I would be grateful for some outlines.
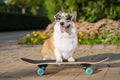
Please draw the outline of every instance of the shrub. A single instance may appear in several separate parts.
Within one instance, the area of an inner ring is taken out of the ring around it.
[[[117,32],[114,26],[113,28],[113,26],[109,24],[109,25],[108,29],[102,29],[100,28],[89,33],[87,33],[80,31],[78,33],[78,44],[93,44],[91,45],[100,44],[116,44],[120,45],[120,33],[118,30]],[[46,39],[47,39],[52,35],[53,31],[52,29],[47,33],[42,32],[38,31],[35,31],[30,34],[27,34],[17,43],[22,44],[43,44]]]
[[[115,29],[115,27],[114,27],[110,24],[109,23],[109,28],[105,30],[100,30],[99,33],[100,33],[99,37],[102,39],[102,43],[105,44],[118,44],[119,46],[120,42],[120,32]]]
[[[110,26],[105,29],[100,29],[100,28],[91,32],[91,33],[78,32],[78,43],[81,44],[116,44],[120,45],[120,32],[115,29],[115,27],[110,24],[106,26]]]
[[[100,38],[98,36],[98,30],[96,30],[90,33],[78,32],[78,43],[81,44],[101,44],[102,43]]]
[[[35,31],[30,34],[26,34],[18,43],[19,44],[43,44],[44,41],[49,37],[46,33],[38,31]]]

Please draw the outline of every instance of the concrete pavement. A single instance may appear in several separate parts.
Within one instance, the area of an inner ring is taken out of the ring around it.
[[[75,58],[79,58],[79,60],[84,61],[94,61],[102,59],[104,57],[109,57],[109,61],[106,62],[98,65],[93,65],[94,73],[93,75],[86,75],[84,71],[80,66],[66,66],[66,65],[58,67],[50,65],[51,66],[48,66],[44,76],[38,76],[37,73],[37,65],[35,65],[22,61],[20,58],[24,57],[32,59],[38,60],[42,59],[40,52],[42,47],[42,45],[31,46],[25,45],[7,45],[9,46],[4,46],[0,47],[0,80],[119,80],[120,78],[120,46],[112,45],[105,45],[107,46],[101,45],[97,45],[93,46],[89,45],[79,45],[74,55]]]
[[[13,44],[19,40],[28,33],[31,33],[32,31],[33,30],[29,31],[16,31],[4,32],[0,32],[0,45]]]

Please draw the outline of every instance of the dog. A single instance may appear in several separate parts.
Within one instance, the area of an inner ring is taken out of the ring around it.
[[[75,61],[74,57],[73,59],[73,54],[77,46],[77,32],[76,27],[74,21],[76,18],[76,13],[74,12],[75,13],[70,13],[58,12],[54,17],[56,22],[54,28],[53,36],[45,41],[43,45],[43,47],[41,53],[43,57],[43,60],[46,60],[55,59],[57,63],[59,63],[63,61],[65,59],[69,61],[70,62]]]

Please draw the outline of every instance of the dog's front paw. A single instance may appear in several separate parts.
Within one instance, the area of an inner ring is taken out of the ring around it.
[[[71,57],[69,58],[68,59],[69,62],[74,62],[76,60],[72,57]]]
[[[60,63],[64,61],[61,59],[57,59],[56,62],[59,67],[60,65]]]
[[[60,63],[64,60],[61,59],[56,59],[56,63]]]

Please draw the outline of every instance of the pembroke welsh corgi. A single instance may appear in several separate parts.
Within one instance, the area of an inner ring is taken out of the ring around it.
[[[73,54],[77,46],[77,32],[76,27],[74,22],[76,18],[76,12],[70,13],[58,12],[54,17],[56,22],[54,28],[53,36],[45,41],[43,45],[42,51],[41,51],[43,58],[43,60],[56,59],[56,62],[59,63],[63,61],[63,59],[67,59],[69,62],[74,61],[76,60],[73,58]]]

